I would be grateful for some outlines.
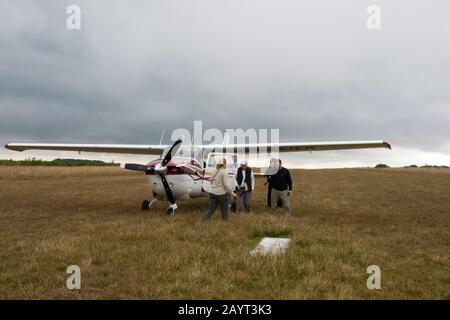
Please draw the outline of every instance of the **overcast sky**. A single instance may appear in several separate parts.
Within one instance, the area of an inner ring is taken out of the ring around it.
[[[449,0],[309,1],[264,0],[140,1],[85,0],[60,1],[1,0],[0,8],[0,143],[17,142],[62,142],[152,144],[158,143],[163,127],[168,133],[177,128],[192,129],[194,120],[204,120],[203,128],[280,128],[280,141],[362,140],[383,139],[393,144],[393,150],[371,150],[289,155],[290,165],[304,167],[343,167],[387,163],[392,165],[421,164],[450,164],[450,4]],[[71,3],[81,7],[81,30],[68,30],[66,9]],[[381,30],[368,30],[366,9],[372,3],[381,7]],[[39,152],[16,153],[0,148],[0,158],[24,157],[55,158],[62,154]]]

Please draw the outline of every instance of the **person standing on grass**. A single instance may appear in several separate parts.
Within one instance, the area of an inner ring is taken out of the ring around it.
[[[235,196],[233,191],[230,186],[228,174],[226,168],[226,159],[218,159],[216,166],[216,170],[212,173],[211,180],[211,189],[209,195],[209,206],[207,211],[203,217],[203,221],[208,221],[216,209],[219,204],[221,208],[222,220],[227,221],[228,219],[228,194]]]
[[[283,167],[281,159],[280,158],[278,166],[278,170],[276,174],[270,177],[270,182],[272,187],[271,194],[271,206],[272,214],[276,214],[277,204],[281,198],[283,208],[286,215],[291,215],[289,197],[292,191],[292,181],[289,170]]]
[[[248,161],[243,161],[240,167],[238,168],[234,177],[237,185],[236,187],[237,197],[237,202],[236,213],[245,208],[248,213],[251,209],[251,196],[255,186],[255,182],[254,175],[252,169],[248,165]]]
[[[267,195],[267,205],[270,209],[271,207],[271,193],[272,187],[271,180],[271,176],[272,175],[268,174],[264,186],[268,186]],[[270,161],[268,171],[270,171],[274,169],[277,170],[278,168],[279,163],[279,159],[272,158]],[[282,203],[280,198],[277,203],[277,207],[282,207]]]

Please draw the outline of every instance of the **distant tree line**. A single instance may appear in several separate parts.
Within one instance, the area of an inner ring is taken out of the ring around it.
[[[449,166],[443,165],[427,165],[419,166],[412,164],[414,165],[404,166],[404,168],[431,168],[446,169],[450,168]],[[390,166],[386,164],[378,164],[374,167],[377,168],[389,168]]]
[[[22,160],[0,159],[0,166],[119,166],[114,161],[110,162],[106,162],[98,160],[74,159],[60,159],[60,158],[49,161],[33,158]]]

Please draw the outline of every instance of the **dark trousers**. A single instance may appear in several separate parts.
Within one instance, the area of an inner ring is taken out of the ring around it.
[[[222,218],[224,221],[228,220],[228,199],[227,194],[219,195],[217,195],[210,193],[209,198],[209,206],[207,211],[204,215],[203,217],[203,221],[208,221],[220,203]]]
[[[269,208],[271,208],[271,199],[272,187],[269,186],[268,188],[267,199],[267,203]],[[282,201],[280,198],[277,203],[277,207],[283,207],[282,202]]]
[[[246,191],[237,192],[236,207],[236,212],[238,212],[244,209],[246,209],[246,211],[250,211],[251,209],[251,205],[252,193],[249,191],[248,191],[244,190]]]

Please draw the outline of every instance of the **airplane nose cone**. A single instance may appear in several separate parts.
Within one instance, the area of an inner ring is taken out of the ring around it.
[[[156,173],[161,175],[165,175],[167,171],[167,167],[165,166],[160,165],[162,164],[157,164],[154,169]]]

